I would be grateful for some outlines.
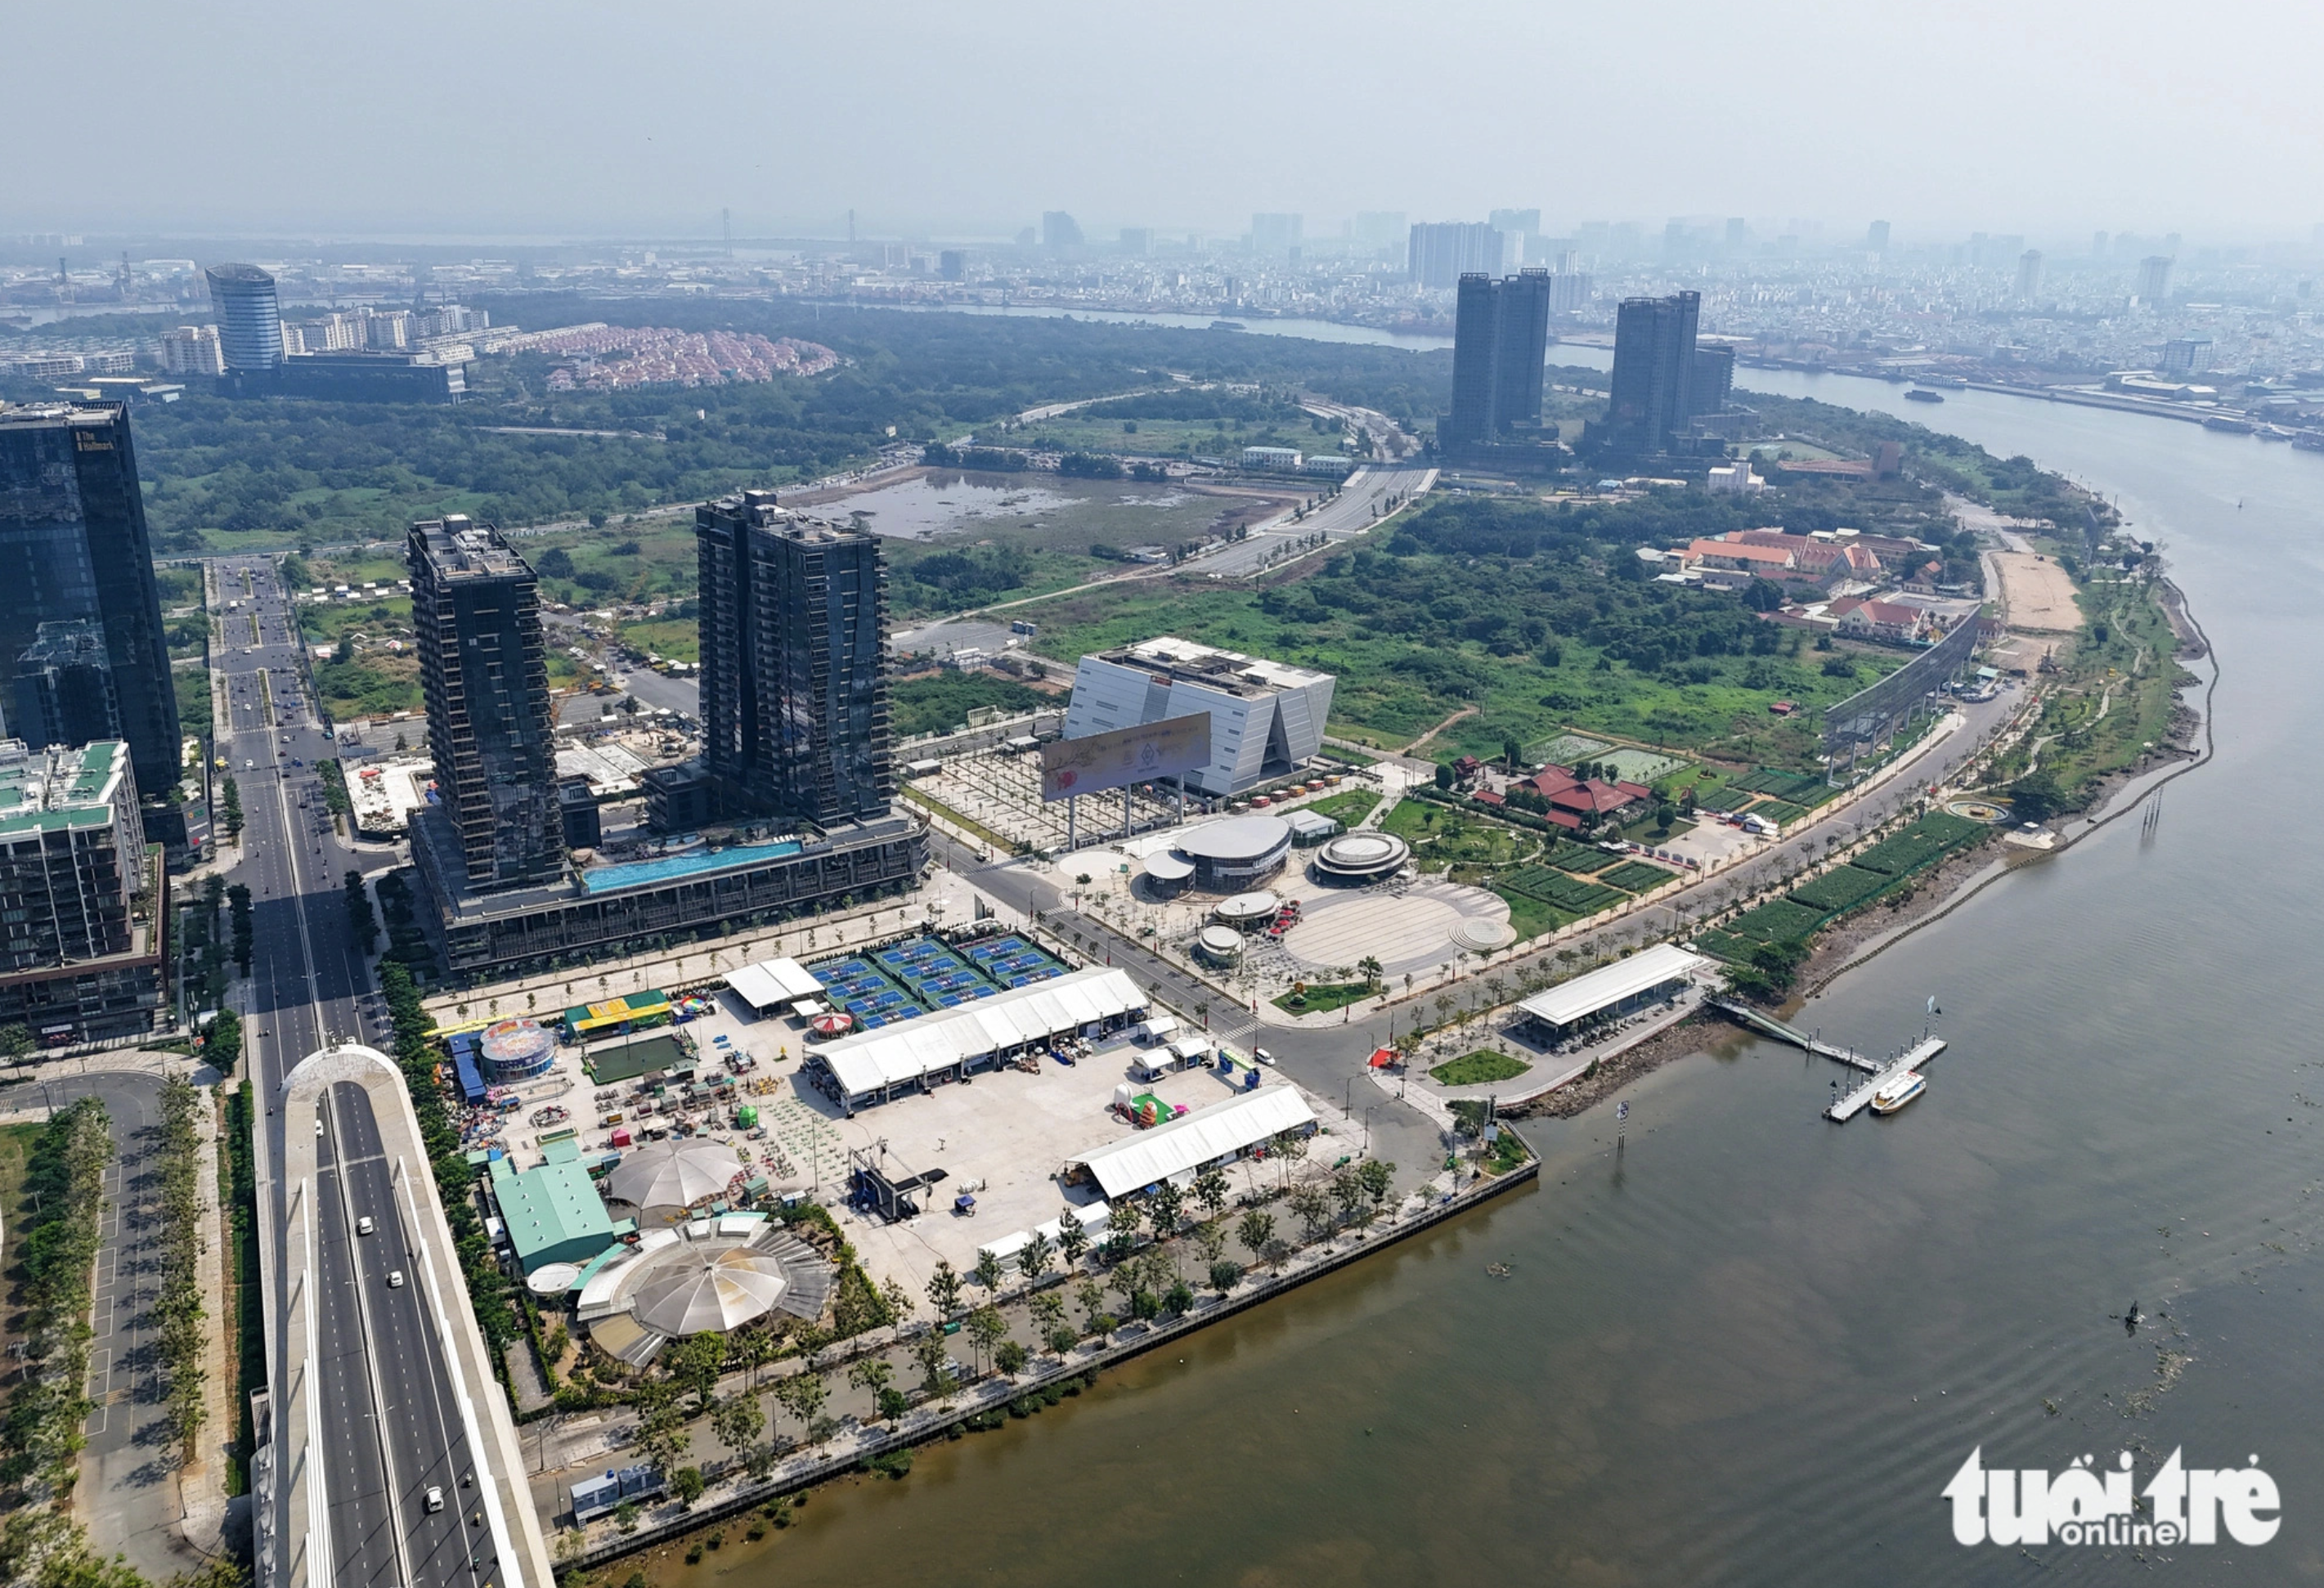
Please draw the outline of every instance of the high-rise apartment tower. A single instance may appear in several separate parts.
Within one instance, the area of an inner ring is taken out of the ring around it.
[[[704,765],[721,813],[731,817],[763,817],[830,825],[885,816],[894,791],[884,660],[885,573],[880,541],[869,532],[807,519],[779,507],[772,491],[747,491],[696,509]]]
[[[554,881],[564,865],[550,704],[535,575],[493,526],[475,524],[463,514],[412,524],[408,540],[413,617],[432,754],[440,793],[458,838],[467,883],[480,891]]]
[[[120,403],[0,405],[0,671],[11,683],[0,704],[8,734],[35,749],[116,736],[127,742],[139,789],[165,798],[179,785],[180,756],[180,724],[127,411]]]
[[[1465,274],[1459,279],[1456,304],[1452,404],[1444,429],[1444,439],[1456,444],[1491,440],[1516,427],[1536,425],[1541,415],[1552,280],[1547,271],[1531,270],[1497,281],[1485,274]]]
[[[1644,457],[1665,451],[1672,438],[1685,435],[1692,412],[1700,294],[1690,290],[1662,298],[1628,298],[1618,305],[1609,405],[1605,425],[1609,445],[1623,455]]]

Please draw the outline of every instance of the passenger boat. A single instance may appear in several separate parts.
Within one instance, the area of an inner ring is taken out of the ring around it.
[[[1885,1116],[1897,1113],[1920,1095],[1925,1088],[1925,1079],[1920,1073],[1908,1071],[1883,1085],[1875,1094],[1868,1105],[1874,1113]]]
[[[1905,394],[1907,400],[1923,402],[1940,403],[1945,401],[1944,397],[1939,392],[1920,388],[1915,388],[1908,391]]]

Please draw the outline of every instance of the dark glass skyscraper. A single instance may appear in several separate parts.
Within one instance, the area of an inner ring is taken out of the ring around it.
[[[281,366],[286,358],[275,279],[264,270],[248,263],[227,263],[208,268],[205,272],[217,319],[223,361],[229,374],[270,371]]]
[[[1443,439],[1453,444],[1489,441],[1517,428],[1537,425],[1541,414],[1552,282],[1547,271],[1530,270],[1497,281],[1485,274],[1462,274],[1457,291],[1452,402]]]
[[[1692,394],[1696,365],[1696,339],[1700,294],[1683,291],[1669,297],[1625,299],[1618,307],[1609,404],[1605,425],[1607,444],[1620,456],[1647,457],[1666,451],[1672,438],[1685,436],[1693,409]]]
[[[461,514],[411,525],[408,540],[413,616],[429,729],[438,788],[457,836],[467,883],[479,891],[556,880],[563,872],[564,855],[549,698],[535,575],[493,526],[478,526]]]
[[[121,404],[0,405],[0,665],[11,685],[0,700],[8,734],[38,748],[55,743],[86,743],[80,734],[107,712],[113,720],[91,738],[122,737],[128,743],[137,785],[150,797],[169,798],[180,782],[180,725],[127,413]]]
[[[772,817],[829,825],[887,815],[893,792],[884,656],[884,566],[878,539],[868,532],[807,519],[779,507],[771,491],[750,491],[700,506],[696,520],[704,762],[722,816]]]

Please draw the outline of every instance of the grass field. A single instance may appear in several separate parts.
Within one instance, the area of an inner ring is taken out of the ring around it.
[[[1495,1050],[1486,1049],[1472,1052],[1433,1067],[1429,1072],[1430,1077],[1447,1086],[1485,1084],[1512,1079],[1527,1073],[1532,1066],[1526,1063]]]
[[[1508,826],[1465,815],[1424,800],[1409,799],[1399,804],[1381,824],[1383,829],[1409,842],[1422,870],[1461,872],[1515,865],[1536,853],[1544,842]]]
[[[1510,907],[1510,925],[1517,941],[1529,941],[1558,929],[1582,918],[1580,912],[1561,908],[1536,896],[1512,889],[1505,882],[1495,882],[1490,891],[1506,901]]]
[[[1267,609],[1275,593],[1167,578],[1082,592],[1013,610],[1041,624],[1040,651],[1051,659],[1066,659],[1167,633],[1335,673],[1331,732],[1379,748],[1400,748],[1468,705],[1482,708],[1445,729],[1429,744],[1429,754],[1499,756],[1508,738],[1537,746],[1589,731],[1729,760],[1809,768],[1819,748],[1812,712],[1901,664],[1900,654],[1868,650],[1857,656],[1858,678],[1844,681],[1823,677],[1818,665],[1784,655],[1722,658],[1705,683],[1684,682],[1611,661],[1582,638],[1563,637],[1554,667],[1541,653],[1499,654],[1475,642],[1381,632],[1349,617],[1320,622],[1278,617]],[[1810,708],[1795,718],[1771,717],[1766,704],[1781,696]]]
[[[946,669],[933,674],[897,680],[890,689],[893,734],[900,740],[964,726],[971,711],[996,707],[1014,714],[1062,706],[1063,700],[985,670],[967,671]]]
[[[622,642],[638,651],[673,660],[691,662],[699,661],[698,624],[695,619],[663,618],[620,623],[616,629]]]
[[[1923,816],[1899,833],[1873,845],[1855,859],[1799,886],[1785,896],[1757,906],[1730,922],[1725,929],[1707,929],[1695,935],[1698,946],[1716,957],[1735,962],[1748,960],[1757,945],[1806,940],[1839,916],[1870,903],[1918,872],[1937,863],[1950,853],[1991,834],[1991,827],[1941,811]]]
[[[1287,992],[1272,1000],[1277,1008],[1295,1014],[1333,1011],[1372,995],[1376,989],[1361,983],[1306,983],[1303,992]]]
[[[1353,828],[1379,806],[1381,797],[1378,792],[1363,789],[1351,789],[1313,801],[1305,808],[1339,822],[1345,827]]]

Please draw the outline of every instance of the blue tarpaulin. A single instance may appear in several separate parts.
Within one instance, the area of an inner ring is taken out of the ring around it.
[[[455,1049],[453,1057],[465,1102],[472,1105],[484,1101],[487,1088],[478,1070],[475,1057],[471,1052],[462,1049]]]

